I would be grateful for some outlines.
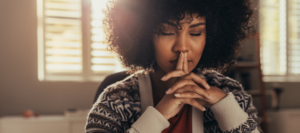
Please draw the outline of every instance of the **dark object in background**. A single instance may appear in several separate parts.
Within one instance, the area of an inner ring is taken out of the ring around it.
[[[250,90],[251,89],[250,78],[250,73],[248,72],[243,72],[240,74],[241,79],[241,83],[243,86],[245,91],[246,90]]]
[[[280,107],[280,95],[283,91],[283,88],[279,87],[274,87],[273,89],[275,96],[273,98],[273,103],[274,101],[273,106],[276,111],[278,111]]]
[[[237,72],[235,69],[230,69],[228,70],[224,73],[222,74],[225,76],[227,76],[233,79],[237,80],[237,74],[236,76]]]

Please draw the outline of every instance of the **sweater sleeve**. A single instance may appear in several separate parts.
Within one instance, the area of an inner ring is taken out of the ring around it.
[[[170,125],[167,119],[158,111],[153,107],[151,106],[149,106],[146,110],[141,116],[131,127],[133,127],[129,130],[135,130],[135,132],[140,133],[160,133],[166,128]]]
[[[149,106],[143,114],[138,118],[136,122],[134,122],[130,128],[128,124],[124,124],[119,116],[121,116],[121,114],[119,114],[106,106],[102,104],[101,103],[98,107],[97,104],[91,111],[89,115],[88,116],[88,121],[86,127],[86,133],[116,132],[135,133],[156,133],[160,132],[169,126],[169,122],[154,108],[150,106]]]
[[[215,104],[210,107],[215,116],[221,130],[226,133],[232,133],[230,132],[241,133],[257,133],[261,132],[258,123],[259,121],[257,117],[257,112],[256,108],[252,105],[252,97],[243,90],[241,90],[237,91],[229,92],[227,96]]]
[[[124,123],[124,122],[127,118],[125,113],[125,109],[121,100],[113,100],[108,97],[106,93],[102,93],[99,98],[98,100],[93,106],[88,115],[86,126],[86,133],[94,133],[115,132],[125,132],[123,131],[129,128],[128,123]]]
[[[132,92],[133,89],[127,89],[125,85],[120,85],[116,87],[106,88],[104,92],[100,95],[97,101],[93,106],[88,115],[86,127],[86,133],[98,133],[115,132],[120,133],[124,132],[129,133],[147,133],[160,132],[169,126],[169,122],[153,107],[148,107],[142,115],[141,114],[140,106],[140,102],[137,97],[137,92]]]

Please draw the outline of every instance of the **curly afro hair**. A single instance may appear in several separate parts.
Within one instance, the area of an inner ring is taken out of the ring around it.
[[[153,35],[159,32],[158,29],[165,23],[171,20],[176,23],[180,27],[179,21],[185,17],[185,13],[197,13],[201,16],[206,18],[206,44],[201,58],[198,64],[194,70],[215,69],[222,70],[235,63],[241,40],[242,40],[252,33],[253,26],[250,24],[253,13],[253,9],[251,7],[251,0],[112,0],[107,3],[107,9],[103,11],[105,15],[103,22],[104,31],[107,37],[107,42],[109,46],[109,50],[115,51],[118,55],[123,64],[131,70],[145,69],[150,68],[152,62],[155,61],[154,54],[153,40]]]

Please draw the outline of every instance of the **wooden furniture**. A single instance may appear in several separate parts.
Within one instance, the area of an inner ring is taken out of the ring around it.
[[[248,93],[252,95],[252,97],[260,97],[262,116],[262,121],[261,125],[264,132],[264,133],[268,133],[268,127],[266,103],[266,97],[265,86],[263,80],[263,75],[261,67],[260,56],[260,38],[259,33],[257,33],[244,40],[245,41],[249,41],[250,39],[254,39],[255,41],[255,50],[256,56],[255,63],[251,62],[251,63],[244,62],[242,63],[238,63],[235,65],[234,65],[232,69],[234,69],[237,71],[241,71],[247,69],[247,70],[252,69],[258,69],[259,81],[259,91],[247,91]]]

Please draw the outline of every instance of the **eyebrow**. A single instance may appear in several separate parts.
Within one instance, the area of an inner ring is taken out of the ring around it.
[[[167,24],[172,26],[176,27],[178,26],[174,23],[170,22],[166,22]]]
[[[189,26],[189,28],[198,27],[196,26],[202,25],[206,25],[206,23],[205,22],[201,22],[199,23],[193,24]]]
[[[196,27],[202,25],[206,25],[206,23],[205,22],[201,22],[199,23],[193,24],[188,27],[191,28]],[[167,22],[167,24],[172,26],[177,27],[177,25],[171,22]]]

